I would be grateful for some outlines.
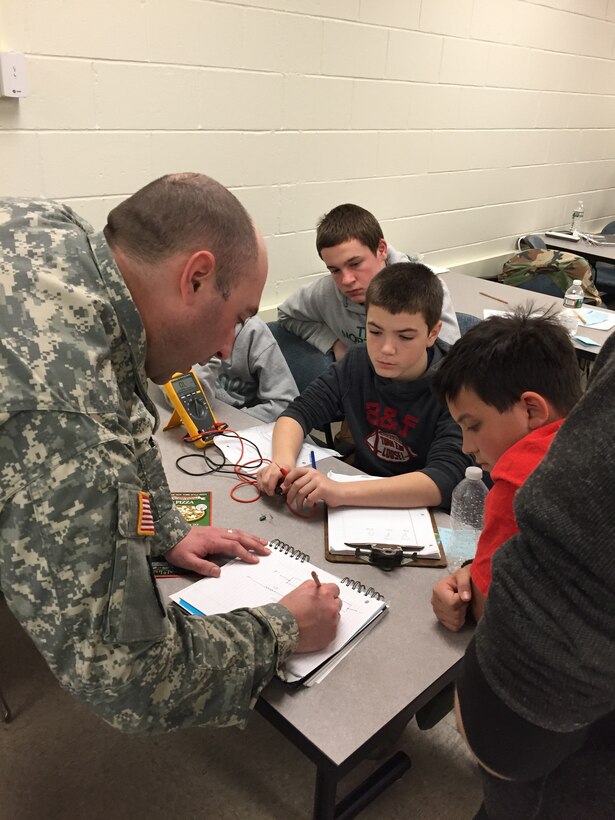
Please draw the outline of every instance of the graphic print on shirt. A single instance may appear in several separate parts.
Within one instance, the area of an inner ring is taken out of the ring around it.
[[[356,325],[357,332],[356,334],[350,331],[342,330],[341,337],[347,340],[353,344],[360,344],[366,341],[366,334],[364,326]]]
[[[396,409],[387,406],[381,407],[379,402],[367,402],[365,406],[367,422],[380,429],[375,430],[365,438],[366,444],[376,457],[382,460],[392,462],[408,462],[417,457],[411,448],[404,443],[403,439],[418,423],[418,418],[410,414],[406,414],[400,422]]]
[[[408,447],[404,443],[397,435],[377,430],[367,436],[365,440],[368,446],[377,458],[385,461],[396,462],[409,462],[417,455]]]
[[[230,395],[235,395],[246,396],[251,387],[252,386],[238,376],[233,376],[225,372],[220,372],[218,375],[217,380],[220,387]]]

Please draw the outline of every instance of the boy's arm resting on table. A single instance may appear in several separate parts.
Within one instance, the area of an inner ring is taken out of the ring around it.
[[[323,424],[333,421],[343,414],[342,391],[339,374],[347,367],[348,362],[345,357],[341,363],[332,365],[309,384],[303,391],[286,409],[280,418],[292,418],[302,427],[305,438],[314,428],[320,429]]]
[[[328,286],[326,278],[299,289],[289,296],[278,308],[278,320],[285,329],[308,342],[318,349],[321,353],[327,353],[331,350],[338,339],[337,335],[326,323],[323,316],[323,300],[330,298],[336,298],[334,293],[327,295]]]
[[[290,417],[282,416],[275,423],[272,440],[272,463],[260,469],[257,474],[257,481],[259,489],[269,495],[273,495],[278,485],[286,473],[290,471],[296,462],[297,456],[300,451],[305,437],[303,429],[299,423]]]
[[[422,472],[431,479],[438,488],[442,499],[436,504],[447,508],[450,507],[451,496],[454,488],[464,477],[466,468],[474,463],[471,457],[464,454],[462,450],[462,437],[461,430],[445,408],[441,408],[435,431]]]
[[[314,428],[333,420],[342,412],[341,393],[337,370],[339,365],[335,365],[316,378],[288,407],[276,422],[273,433],[272,450],[272,464],[260,470],[257,477],[259,488],[271,496],[282,476],[280,468],[290,472],[294,466],[305,437]]]
[[[301,467],[291,471],[282,485],[284,489],[288,489],[287,498],[289,504],[294,504],[299,508],[305,503],[311,506],[322,500],[330,506],[393,507],[399,508],[433,506],[438,506],[440,502],[440,492],[433,480],[420,471],[392,477],[381,478],[377,481],[336,482],[313,468]]]

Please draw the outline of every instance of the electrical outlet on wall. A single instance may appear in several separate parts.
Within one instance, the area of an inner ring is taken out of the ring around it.
[[[4,52],[0,54],[0,96],[17,98],[27,96],[28,92],[28,85],[25,58],[23,54],[16,52]]]

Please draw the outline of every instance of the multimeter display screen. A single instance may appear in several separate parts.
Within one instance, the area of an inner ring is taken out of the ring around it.
[[[172,385],[185,410],[188,414],[199,432],[210,429],[215,424],[215,420],[212,416],[210,409],[198,383],[192,374],[185,374],[172,380]]]
[[[197,387],[194,377],[189,374],[173,380],[173,386],[178,394],[190,391],[195,391]]]

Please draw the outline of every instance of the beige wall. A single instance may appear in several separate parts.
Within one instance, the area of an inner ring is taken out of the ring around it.
[[[221,0],[0,0],[0,48],[25,52],[32,94],[21,101],[0,99],[0,194],[61,198],[101,228],[110,207],[149,180],[172,170],[200,170],[232,187],[267,235],[271,265],[263,305],[267,309],[323,269],[314,249],[314,224],[320,214],[342,201],[354,201],[372,210],[383,224],[387,238],[399,249],[424,252],[428,261],[477,273],[493,273],[519,234],[566,223],[578,198],[584,199],[588,224],[598,228],[615,214],[615,0]]]

